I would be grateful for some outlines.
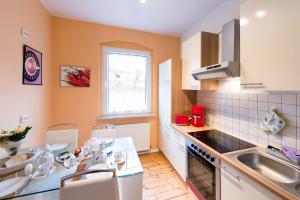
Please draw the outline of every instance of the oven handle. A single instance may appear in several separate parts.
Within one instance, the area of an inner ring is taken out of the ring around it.
[[[236,179],[237,182],[241,181],[240,180],[240,176],[237,176],[232,173],[228,170],[227,169],[226,167],[221,167],[224,171],[235,179]]]

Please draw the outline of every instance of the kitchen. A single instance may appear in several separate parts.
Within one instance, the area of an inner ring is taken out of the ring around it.
[[[3,168],[14,155],[29,149],[31,153],[36,153],[37,148],[46,149],[44,162],[53,162],[51,148],[58,148],[61,143],[48,138],[48,133],[57,131],[52,129],[54,124],[71,125],[76,132],[74,146],[68,148],[68,163],[85,161],[85,156],[79,156],[81,152],[89,152],[89,159],[98,162],[92,146],[103,147],[95,139],[97,131],[105,130],[113,141],[108,143],[114,147],[104,157],[111,168],[100,169],[112,174],[113,185],[120,188],[106,194],[117,192],[117,199],[275,199],[300,199],[300,169],[298,164],[300,148],[300,91],[296,59],[300,51],[299,0],[247,0],[179,1],[129,0],[122,2],[115,0],[110,2],[89,0],[85,3],[65,0],[35,0],[13,1],[3,0],[0,15],[2,40],[1,59],[4,75],[0,85],[3,96],[0,101],[1,111],[1,136],[0,144],[7,152],[0,150],[1,165],[0,175],[10,167]],[[25,179],[23,174],[36,169],[26,165],[15,174],[0,178],[0,198],[24,199],[28,198],[55,199],[73,199],[88,191],[87,199],[116,199],[107,196],[97,197],[101,192],[87,186],[94,175],[81,176],[78,186],[86,187],[74,191],[68,190],[68,182],[74,171],[55,162],[56,171],[49,171],[46,178],[30,175]],[[24,130],[20,127],[12,131],[16,125],[30,127],[16,146],[9,146],[4,142],[12,135]],[[27,183],[16,190],[7,181],[23,179]],[[107,183],[103,188],[112,189]],[[88,170],[96,170],[92,164]],[[99,186],[102,179],[98,176]],[[169,8],[174,11],[166,13]],[[38,65],[37,70],[32,67]]]

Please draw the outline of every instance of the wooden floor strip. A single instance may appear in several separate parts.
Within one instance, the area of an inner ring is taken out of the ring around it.
[[[188,192],[186,184],[184,183],[169,162],[162,153],[156,153],[154,154],[148,154],[140,156],[140,160],[144,169],[143,192],[143,200],[192,200]]]

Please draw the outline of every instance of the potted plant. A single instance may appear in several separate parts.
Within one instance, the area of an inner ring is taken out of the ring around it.
[[[22,127],[20,126],[13,131],[4,131],[0,130],[0,147],[1,147],[7,150],[10,156],[16,155],[18,152],[22,143],[23,143],[25,138],[29,131],[32,127],[30,126]]]

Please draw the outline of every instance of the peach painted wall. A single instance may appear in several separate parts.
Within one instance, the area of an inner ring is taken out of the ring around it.
[[[151,148],[158,148],[158,121],[157,116],[150,118],[129,119],[102,121],[96,119],[101,113],[101,69],[102,65],[101,50],[101,45],[108,44],[120,47],[150,49],[152,53],[152,112],[158,114],[158,64],[171,57],[175,62],[174,68],[180,67],[179,63],[180,51],[180,39],[176,37],[172,37],[132,30],[97,24],[78,21],[54,17],[53,21],[53,92],[54,90],[53,112],[54,122],[71,122],[78,123],[79,127],[79,141],[81,143],[90,137],[91,127],[97,123],[111,123],[118,124],[144,122],[151,122]],[[63,88],[59,86],[60,74],[59,70],[61,64],[72,65],[87,66],[91,67],[91,88]]]
[[[1,71],[0,86],[0,129],[13,129],[19,124],[19,117],[23,114],[28,114],[33,128],[30,133],[24,146],[41,145],[43,141],[45,129],[51,121],[52,83],[51,69],[52,37],[52,18],[38,0],[2,0],[0,8],[0,25],[1,29],[0,34],[0,67]],[[42,67],[43,82],[43,86],[34,86],[22,85],[22,71],[23,49],[23,44],[26,44],[42,52],[43,54],[43,69]],[[21,26],[30,32],[31,35],[29,40],[25,41],[21,34]]]

